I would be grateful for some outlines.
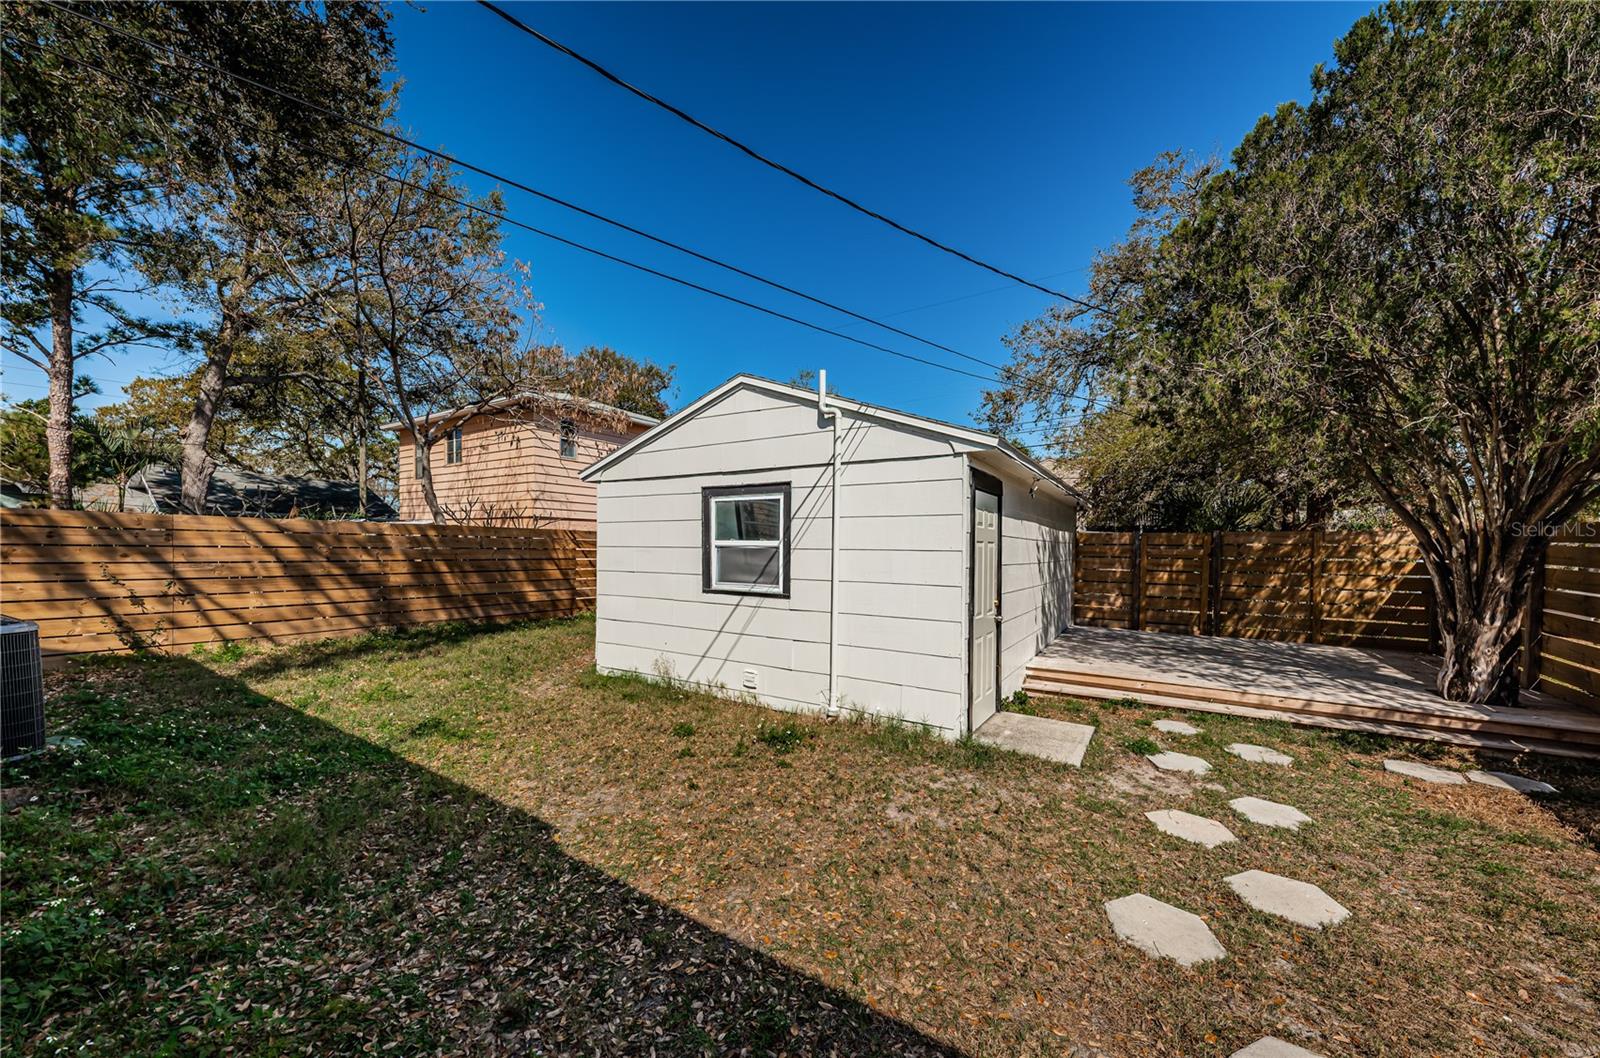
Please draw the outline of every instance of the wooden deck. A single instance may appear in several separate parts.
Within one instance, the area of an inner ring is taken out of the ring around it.
[[[1545,694],[1525,691],[1521,708],[1494,708],[1444,700],[1431,689],[1438,659],[1422,654],[1332,646],[1083,627],[1073,628],[1029,662],[1024,687],[1029,693],[1095,699],[1136,698],[1152,706],[1268,717],[1304,724],[1450,742],[1484,748],[1600,758],[1600,712],[1565,703]]]

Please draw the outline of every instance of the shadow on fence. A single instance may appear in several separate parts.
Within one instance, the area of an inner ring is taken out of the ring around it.
[[[593,606],[595,534],[591,531],[175,516],[32,510],[7,512],[3,518],[6,614],[39,623],[43,649],[50,655],[138,650],[183,651],[197,644],[239,639],[282,642],[453,620],[497,621],[570,615]]]
[[[1435,653],[1438,649],[1433,590],[1414,540],[1406,533],[1299,530],[1276,532],[1080,532],[1074,576],[1074,619],[1078,624],[1171,633]],[[1600,707],[1600,526],[1578,523],[1553,536],[1534,583],[1534,618],[1524,633],[1524,683],[1579,704]]]

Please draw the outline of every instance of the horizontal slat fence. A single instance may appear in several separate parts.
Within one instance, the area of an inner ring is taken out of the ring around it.
[[[1415,546],[1404,533],[1291,531],[1196,533],[1166,532],[1080,532],[1075,581],[1075,618],[1082,623],[1183,633],[1426,650],[1432,629],[1428,582]]]
[[[1080,532],[1074,576],[1074,620],[1082,624],[1180,633],[1421,651],[1436,650],[1431,584],[1411,536],[1403,532],[1301,530],[1277,532]],[[1583,522],[1552,537],[1536,591],[1536,611],[1525,656],[1525,682],[1570,701],[1600,707],[1600,524]]]
[[[1534,633],[1537,662],[1537,687],[1566,699],[1600,708],[1600,522],[1575,525],[1550,540],[1542,580],[1538,593],[1542,596],[1541,619]]]
[[[55,655],[138,649],[183,650],[197,644],[240,639],[286,641],[453,620],[494,620],[569,615],[593,608],[595,534],[591,531],[102,513],[81,511],[19,510],[0,515],[0,607],[7,615],[39,623],[43,650]]]

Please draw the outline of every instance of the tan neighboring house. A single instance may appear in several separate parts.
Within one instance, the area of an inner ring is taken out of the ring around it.
[[[655,418],[587,400],[552,393],[534,402],[516,398],[500,401],[461,420],[432,446],[431,467],[436,495],[449,520],[468,523],[534,525],[556,528],[593,529],[596,521],[596,487],[578,478],[581,471],[657,423]],[[397,421],[382,427],[398,433],[398,518],[403,521],[427,521],[432,519],[416,474],[415,442],[412,433]],[[430,417],[429,421],[461,415],[455,410]]]

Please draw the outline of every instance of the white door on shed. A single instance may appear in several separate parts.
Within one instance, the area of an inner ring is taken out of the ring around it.
[[[997,711],[998,675],[1000,520],[999,514],[1000,496],[979,488],[973,492],[972,550],[971,685],[971,725],[974,731]]]

